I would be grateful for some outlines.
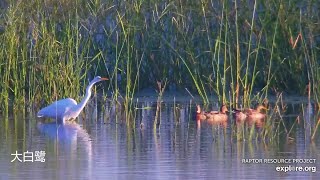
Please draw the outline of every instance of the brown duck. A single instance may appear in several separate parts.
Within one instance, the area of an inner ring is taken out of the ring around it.
[[[252,120],[257,119],[264,119],[266,114],[262,113],[262,110],[267,110],[266,106],[260,105],[255,109],[250,109],[252,108],[246,109],[245,109],[242,111],[237,109],[233,109],[233,116],[236,120],[238,122],[242,122],[248,119]]]
[[[197,121],[201,120],[205,120],[207,117],[205,112],[201,111],[201,109],[200,105],[197,105],[196,108],[196,117]]]
[[[227,121],[228,119],[228,114],[227,116],[228,109],[226,105],[222,105],[220,108],[220,111],[212,111],[209,113],[204,114],[207,116],[207,120],[210,121]]]

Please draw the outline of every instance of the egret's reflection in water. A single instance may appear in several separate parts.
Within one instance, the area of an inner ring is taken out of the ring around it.
[[[56,122],[50,123],[43,123],[39,122],[37,125],[38,130],[43,134],[52,139],[54,139],[58,141],[66,142],[70,142],[77,141],[77,136],[85,141],[91,141],[90,137],[86,131],[78,124],[74,122],[70,122],[63,124],[57,124]]]
[[[43,123],[39,122],[37,125],[38,130],[44,135],[50,139],[53,140],[58,143],[63,144],[70,144],[72,149],[73,148],[77,148],[78,141],[79,142],[81,142],[85,146],[88,153],[89,154],[91,154],[91,139],[88,133],[78,124],[74,122],[70,122],[63,124],[58,124],[54,122],[52,123]]]
[[[53,158],[57,158],[61,160],[65,161],[65,163],[60,163],[56,165],[58,169],[66,169],[72,167],[69,163],[73,161],[73,162],[77,162],[81,161],[84,165],[83,167],[88,171],[88,177],[92,176],[91,175],[92,161],[92,141],[89,135],[86,130],[82,128],[79,124],[74,122],[70,122],[63,124],[57,124],[56,122],[50,123],[42,123],[37,123],[37,128],[40,132],[42,134],[47,138],[49,142],[48,144],[53,144],[55,148],[55,152],[47,152],[46,156],[48,161],[52,160]],[[65,174],[61,174],[57,176],[65,176]]]

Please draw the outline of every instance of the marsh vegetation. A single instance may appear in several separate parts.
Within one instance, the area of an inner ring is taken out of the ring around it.
[[[315,1],[264,1],[260,0],[246,1],[183,1],[137,0],[127,1],[79,0],[70,1],[40,0],[21,1],[7,0],[0,4],[0,84],[1,115],[5,117],[11,112],[18,110],[24,114],[25,110],[30,111],[55,100],[65,97],[72,97],[79,101],[86,84],[96,75],[106,76],[111,80],[98,90],[104,100],[108,98],[123,104],[127,123],[135,116],[135,93],[146,88],[158,89],[159,82],[166,89],[159,89],[158,105],[165,90],[186,91],[194,96],[199,96],[203,104],[208,104],[214,100],[210,97],[217,97],[217,102],[227,104],[231,107],[250,107],[253,102],[259,102],[271,95],[287,94],[304,95],[308,82],[312,101],[319,102],[319,82],[320,78],[319,59],[319,4]]]

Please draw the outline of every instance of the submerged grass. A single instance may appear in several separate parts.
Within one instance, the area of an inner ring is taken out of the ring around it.
[[[39,0],[21,1],[7,0],[4,7],[0,7],[0,89],[1,113],[5,116],[18,105],[22,106],[41,105],[65,97],[73,97],[78,100],[88,81],[96,75],[108,76],[110,81],[104,93],[111,92],[114,100],[122,97],[128,125],[134,115],[133,98],[136,91],[153,85],[161,79],[168,79],[167,90],[188,90],[199,95],[204,103],[209,103],[211,95],[217,95],[220,104],[228,103],[234,107],[241,106],[248,107],[257,98],[262,99],[273,93],[285,91],[290,93],[303,94],[306,82],[311,82],[311,93],[315,101],[319,102],[320,68],[318,59],[319,49],[319,4],[315,1],[290,1],[284,0],[273,2],[259,0],[239,2],[235,1],[182,1],[172,0],[164,2],[159,0],[147,1],[115,1],[83,0],[67,1]]]

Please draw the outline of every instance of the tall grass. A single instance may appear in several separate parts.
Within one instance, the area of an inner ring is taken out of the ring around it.
[[[20,1],[6,0],[8,6],[0,9],[0,48],[0,93],[2,114],[6,114],[17,105],[44,104],[59,98],[71,96],[79,100],[88,81],[95,75],[108,76],[111,80],[105,91],[113,91],[113,98],[123,97],[127,119],[131,116],[133,97],[136,91],[148,87],[153,87],[158,80],[168,79],[168,89],[184,90],[186,88],[201,97],[204,103],[208,103],[212,94],[217,96],[220,103],[229,103],[233,106],[250,106],[254,95],[259,94],[261,99],[276,91],[286,91],[290,93],[303,94],[307,82],[311,81],[313,98],[319,102],[319,76],[320,72],[318,59],[319,49],[319,37],[318,14],[319,4],[314,1],[306,1],[294,2],[285,0],[272,2],[259,0],[238,2],[239,1],[182,1],[172,0],[164,2],[159,0],[147,1],[136,0],[128,1],[113,1],[85,0],[65,1],[41,0]],[[291,40],[301,34],[300,38],[293,45]]]

